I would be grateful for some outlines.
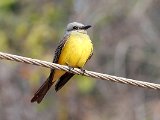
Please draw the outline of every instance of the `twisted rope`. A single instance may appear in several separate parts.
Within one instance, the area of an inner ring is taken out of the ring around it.
[[[0,52],[0,59],[4,59],[13,61],[25,63],[35,65],[44,67],[48,68],[61,70],[69,72],[80,75],[84,75],[90,77],[96,78],[104,80],[106,80],[119,83],[132,85],[135,86],[146,88],[155,89],[160,90],[160,84],[158,84],[146,82],[130,79],[125,78],[121,77],[114,76],[106,74],[104,74],[96,72],[85,70],[85,72],[77,68],[71,69],[70,68],[70,67],[54,63],[43,61],[36,59],[29,58],[15,55],[4,53]]]

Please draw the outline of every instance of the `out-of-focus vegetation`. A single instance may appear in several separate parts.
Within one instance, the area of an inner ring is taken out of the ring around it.
[[[94,54],[91,60],[87,63],[86,68],[94,71],[151,82],[160,83],[160,61],[160,21],[160,0],[103,0],[99,1],[95,0],[65,0],[67,1],[58,0],[0,0],[0,51],[50,61],[52,61],[54,52],[59,41],[63,36],[66,25],[70,22],[77,21],[86,24],[91,24],[93,27],[88,32],[94,44]],[[49,69],[19,63],[4,61],[0,61],[0,119],[5,120],[54,120],[52,119],[61,120],[118,120],[160,120],[160,100],[159,91],[145,89],[124,85],[94,79],[80,76],[75,76],[62,90],[57,93],[52,89],[44,99],[44,101],[40,104],[34,104],[29,102],[34,93],[44,81],[47,77],[49,73]]]

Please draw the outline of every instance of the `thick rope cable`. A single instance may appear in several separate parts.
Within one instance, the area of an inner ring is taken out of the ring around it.
[[[106,80],[118,83],[127,84],[140,87],[153,89],[160,90],[160,84],[151,83],[147,82],[140,81],[126,78],[114,76],[112,75],[104,74],[96,72],[86,70],[84,71],[80,69],[76,68],[71,69],[70,67],[54,63],[44,61],[36,59],[29,58],[16,55],[14,55],[6,53],[0,52],[0,59],[4,59],[13,61],[25,63],[35,65],[44,67],[48,68],[61,70],[69,72],[80,75],[84,75],[90,77],[96,78],[104,80]]]

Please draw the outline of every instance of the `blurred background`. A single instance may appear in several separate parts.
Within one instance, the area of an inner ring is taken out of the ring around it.
[[[145,81],[157,83],[160,83],[160,18],[160,0],[154,0],[76,0],[0,0],[0,51],[28,57],[36,58],[41,60],[52,61],[55,50],[59,40],[63,37],[64,31],[68,23],[74,21],[81,22],[85,24],[90,24],[93,26],[88,32],[94,44],[94,54],[92,58],[87,64],[85,68],[89,70]],[[160,120],[160,95],[159,91],[141,88],[94,79],[82,76],[76,76],[71,80],[67,84],[62,90],[56,93],[53,86],[41,104],[30,103],[30,100],[49,74],[50,69],[35,66],[3,60],[0,60],[0,119],[3,120],[73,120]]]

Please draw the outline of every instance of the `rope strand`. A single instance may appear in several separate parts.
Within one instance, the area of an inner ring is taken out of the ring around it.
[[[85,70],[85,72],[77,68],[71,69],[67,66],[62,65],[54,63],[44,61],[36,59],[29,58],[16,55],[14,55],[6,53],[0,52],[0,59],[4,59],[13,61],[20,62],[28,64],[37,65],[35,66],[40,66],[48,68],[61,70],[69,72],[80,75],[84,75],[90,77],[106,80],[119,83],[126,84],[127,84],[140,87],[153,89],[160,90],[160,84],[158,84],[146,82],[130,79],[125,78],[121,77],[114,76],[106,74],[104,74],[96,72]]]

